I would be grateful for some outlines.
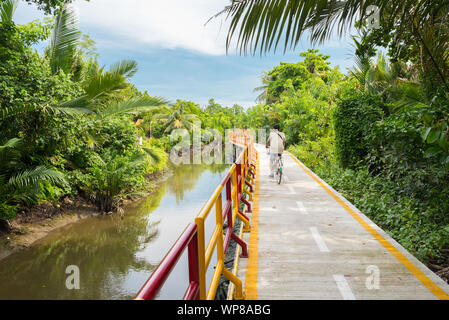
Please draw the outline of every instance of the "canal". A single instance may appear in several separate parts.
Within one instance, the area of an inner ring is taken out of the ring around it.
[[[15,253],[0,261],[0,299],[132,299],[188,224],[192,221],[223,177],[228,166],[224,165],[182,165],[174,169],[174,174],[159,186],[155,192],[146,198],[126,206],[124,215],[99,216],[85,219],[52,232],[28,248]],[[181,299],[188,285],[187,254],[186,251],[160,294],[158,299]],[[80,271],[80,289],[70,290],[66,288],[66,281],[70,274],[66,273],[67,266],[77,266]],[[206,225],[206,240],[211,233],[216,215],[212,214]],[[213,263],[206,277],[210,279],[213,271]]]

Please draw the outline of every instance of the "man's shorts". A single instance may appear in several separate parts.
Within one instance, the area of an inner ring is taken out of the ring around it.
[[[282,156],[282,154],[276,153],[270,153],[270,162],[273,163],[275,162],[278,156]]]

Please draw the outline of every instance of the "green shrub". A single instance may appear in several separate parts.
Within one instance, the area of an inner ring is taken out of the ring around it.
[[[57,185],[62,188],[66,188],[67,182],[63,174],[53,168],[42,166],[30,167],[24,160],[23,151],[24,145],[22,140],[15,138],[7,141],[6,143],[0,144],[0,220],[8,220],[14,218],[20,205],[33,205],[44,199],[49,195],[53,196],[59,193],[61,189],[55,186]]]
[[[324,137],[320,138],[316,141],[305,141],[297,145],[294,145],[289,148],[289,151],[304,163],[312,170],[314,170],[322,166],[328,166],[334,162],[334,136]]]
[[[358,165],[360,161],[364,160],[368,153],[368,149],[365,142],[365,137],[370,133],[373,123],[382,119],[383,113],[379,99],[367,93],[356,93],[348,96],[338,102],[333,115],[335,135],[336,156],[338,161],[343,168],[354,168]]]
[[[144,156],[137,153],[129,156],[123,156],[115,154],[106,155],[102,158],[98,157],[93,165],[88,169],[86,182],[85,191],[95,196],[95,202],[101,212],[107,212],[112,211],[118,208],[118,204],[119,196],[130,192],[144,183]]]
[[[449,196],[449,190],[448,183],[437,192],[432,193],[423,199],[417,188],[408,177],[394,182],[385,176],[374,177],[365,169],[360,170],[343,169],[337,165],[332,166],[322,166],[316,169],[316,173],[352,203],[366,215],[420,260],[426,262],[439,256],[441,249],[449,248],[449,216],[445,213],[449,212],[449,204],[446,200]]]
[[[151,174],[155,172],[163,170],[166,167],[168,159],[168,155],[165,151],[165,147],[163,142],[157,139],[151,138],[153,139],[144,140],[143,145],[146,151],[150,156],[147,160],[144,169],[146,174]]]
[[[425,146],[421,137],[421,129],[422,125],[419,124],[420,111],[412,111],[394,114],[384,119],[373,124],[370,131],[366,136],[365,142],[368,152],[366,162],[370,170],[373,174],[386,173],[390,179],[396,179],[408,175],[411,171],[427,168],[432,161],[424,158]]]

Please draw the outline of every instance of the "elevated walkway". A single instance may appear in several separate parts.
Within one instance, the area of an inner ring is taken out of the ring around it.
[[[251,232],[244,235],[244,239],[249,245],[249,259],[240,259],[237,275],[244,283],[246,299],[444,299],[449,299],[449,286],[328,185],[304,166],[301,162],[288,153],[284,154],[284,181],[279,185],[268,176],[269,158],[263,145],[255,145],[258,152],[257,178],[254,195],[253,211],[251,219]]]

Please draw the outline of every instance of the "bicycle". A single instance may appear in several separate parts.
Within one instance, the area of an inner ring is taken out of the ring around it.
[[[282,154],[278,154],[276,158],[276,160],[274,164],[274,168],[277,182],[280,184],[282,179],[283,169],[283,165]]]

